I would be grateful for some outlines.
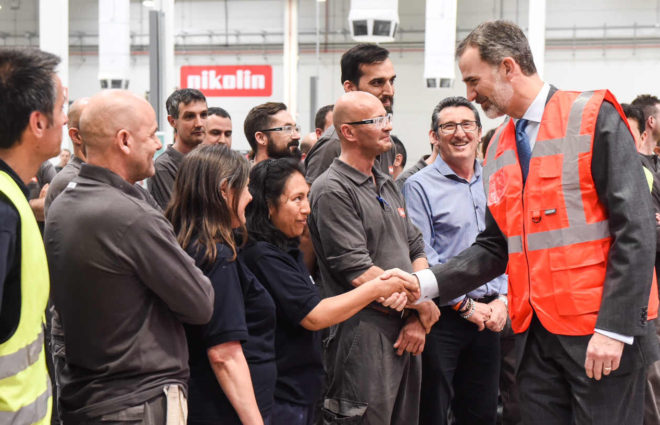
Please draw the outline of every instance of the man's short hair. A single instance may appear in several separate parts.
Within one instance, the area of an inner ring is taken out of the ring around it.
[[[395,156],[401,154],[402,156],[402,161],[400,165],[404,169],[407,161],[407,152],[405,147],[401,140],[396,136],[391,134],[391,138],[394,145],[394,152]]]
[[[481,59],[487,63],[494,66],[499,66],[505,57],[512,57],[519,65],[523,73],[528,76],[537,73],[530,47],[527,39],[520,27],[511,22],[503,20],[494,20],[485,22],[476,27],[465,39],[460,42],[456,50],[456,57],[460,58],[468,47],[473,47],[478,48]]]
[[[645,114],[643,109],[641,106],[633,104],[622,103],[621,106],[626,117],[629,119],[635,120],[638,124],[638,128],[641,134],[645,129]]]
[[[331,105],[327,105],[320,108],[317,112],[315,116],[315,128],[318,129],[324,129],[327,114],[333,110],[334,106],[332,103]]]
[[[228,112],[224,109],[220,107],[209,107],[208,110],[208,116],[216,115],[225,118],[227,118],[231,120],[231,118]]]
[[[54,80],[55,69],[60,62],[60,58],[50,53],[35,49],[0,48],[0,149],[9,149],[20,140],[21,135],[28,125],[31,113],[35,111],[39,111],[48,117],[48,123],[52,124],[52,115],[57,95],[57,87]]]
[[[469,101],[465,98],[460,96],[453,97],[448,97],[442,100],[438,103],[434,109],[432,114],[431,129],[435,132],[437,132],[440,124],[439,121],[439,113],[444,109],[450,107],[465,107],[470,109],[474,113],[475,119],[479,128],[481,128],[481,123],[479,114],[475,106]]]
[[[256,154],[257,148],[257,143],[255,133],[269,128],[270,124],[270,117],[287,108],[284,103],[276,102],[268,102],[263,104],[256,106],[250,110],[245,119],[244,124],[244,133],[251,148]]]
[[[202,92],[196,89],[191,89],[188,88],[184,89],[175,90],[168,98],[166,102],[166,107],[168,115],[176,119],[179,117],[179,107],[181,103],[188,105],[193,102],[206,102],[206,98]]]
[[[649,116],[654,116],[657,112],[657,105],[660,104],[660,100],[658,97],[648,94],[643,94],[638,96],[632,101],[632,105],[642,109],[643,113],[643,121],[640,122],[640,132],[643,132],[645,128],[645,124]]]
[[[389,50],[374,44],[363,43],[355,46],[350,49],[343,54],[340,62],[341,66],[341,81],[342,85],[346,81],[350,81],[357,87],[362,74],[360,67],[363,64],[371,64],[383,62],[389,57]]]

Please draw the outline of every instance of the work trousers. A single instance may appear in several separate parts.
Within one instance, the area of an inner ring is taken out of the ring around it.
[[[660,360],[659,360],[649,366],[647,373],[644,413],[644,425],[660,425]],[[656,326],[656,332],[660,342],[660,319],[656,318],[653,322],[654,326]]]
[[[157,396],[139,405],[133,406],[95,418],[84,421],[78,422],[77,425],[186,425],[187,419],[187,403],[182,389],[176,385],[169,385],[163,388],[163,394]]]
[[[492,425],[496,424],[497,410],[498,384],[500,367],[500,355],[499,334],[486,329],[480,332],[475,324],[463,318],[450,307],[442,307],[440,318],[427,336],[423,355],[421,403],[420,408],[420,425],[446,425],[448,421],[447,416],[450,405],[455,418],[455,425]]]
[[[415,357],[408,353],[398,356],[393,347],[404,321],[397,315],[388,315],[366,307],[354,317],[330,329],[329,335],[324,342],[324,355],[328,381],[323,402],[321,424],[401,425],[414,425],[418,423],[421,374],[421,357]]]
[[[597,381],[586,376],[584,364],[577,361],[567,350],[565,345],[574,341],[574,346],[586,352],[589,337],[559,337],[546,331],[535,316],[530,326],[517,375],[519,389],[521,413],[524,425],[642,425],[645,378],[645,368],[642,364],[627,370],[617,370]]]

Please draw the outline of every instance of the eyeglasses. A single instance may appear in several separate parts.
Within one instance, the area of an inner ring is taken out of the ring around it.
[[[286,125],[284,126],[267,129],[260,130],[258,131],[265,132],[272,132],[281,131],[285,133],[287,133],[288,132],[291,136],[295,133],[300,133],[300,127],[297,125]]]
[[[464,121],[460,123],[451,122],[445,123],[438,126],[442,133],[446,135],[450,135],[454,134],[459,126],[461,127],[464,132],[474,132],[478,127],[477,121]]]
[[[360,120],[362,121],[348,122],[344,124],[354,125],[374,124],[377,129],[382,129],[392,122],[392,114],[386,114],[388,115],[368,119]]]

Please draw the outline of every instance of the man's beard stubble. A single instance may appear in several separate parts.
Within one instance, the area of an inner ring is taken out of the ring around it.
[[[300,160],[302,156],[302,153],[299,148],[299,143],[297,140],[293,140],[287,144],[287,146],[282,150],[277,149],[272,141],[269,136],[267,146],[267,154],[269,158],[277,159],[278,158],[293,158],[297,160]]]

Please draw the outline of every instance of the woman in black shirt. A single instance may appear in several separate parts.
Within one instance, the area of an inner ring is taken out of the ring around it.
[[[188,424],[268,424],[272,408],[276,373],[274,346],[275,308],[272,298],[250,271],[237,259],[238,250],[234,232],[245,234],[245,207],[250,201],[251,197],[247,189],[249,166],[246,160],[223,145],[201,147],[186,155],[175,180],[172,198],[165,214],[172,223],[178,240],[209,278],[215,290],[215,300],[213,316],[208,324],[201,326],[186,326],[189,349],[190,378],[188,398],[189,410]]]
[[[276,350],[278,373],[273,414],[273,425],[310,425],[314,418],[314,407],[320,395],[323,371],[321,360],[321,343],[319,330],[346,320],[373,301],[404,290],[403,283],[396,278],[386,279],[377,278],[341,295],[321,300],[318,290],[303,261],[302,255],[298,248],[299,237],[303,232],[310,209],[307,197],[309,188],[297,163],[288,159],[269,159],[254,166],[250,174],[249,189],[254,199],[246,209],[249,242],[241,252],[240,257],[271,294],[277,307]]]

